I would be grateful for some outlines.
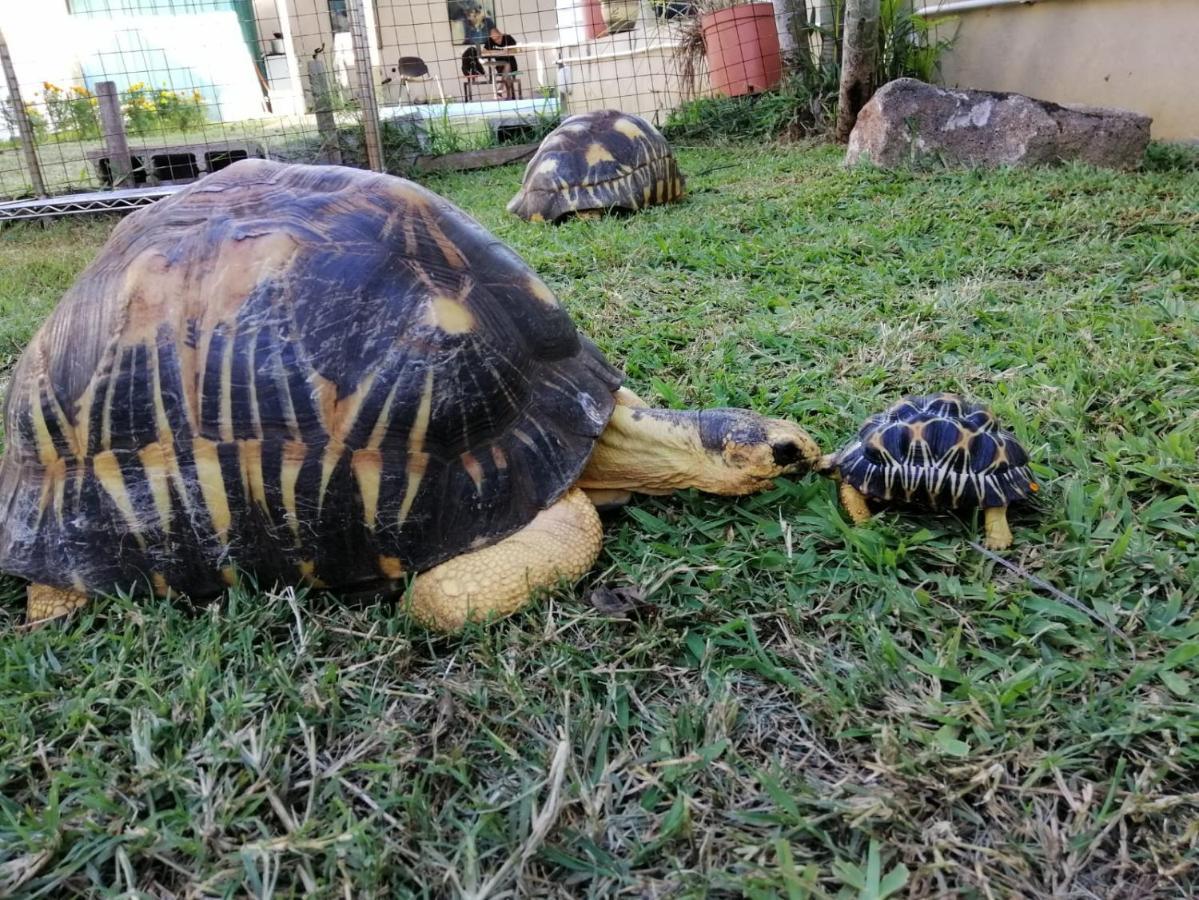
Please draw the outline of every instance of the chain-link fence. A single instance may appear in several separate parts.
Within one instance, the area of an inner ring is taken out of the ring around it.
[[[5,77],[0,96],[0,200],[84,192],[166,189],[251,156],[412,172],[441,156],[452,166],[463,152],[488,150],[491,161],[517,157],[568,114],[613,106],[662,124],[687,98],[711,93],[755,94],[784,80],[789,69],[819,67],[836,53],[836,0],[784,0],[731,6],[722,0],[42,0],[0,9]]]

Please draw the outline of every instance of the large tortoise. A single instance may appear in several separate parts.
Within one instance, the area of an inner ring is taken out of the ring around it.
[[[579,334],[550,289],[507,247],[450,202],[399,178],[334,167],[289,166],[255,159],[235,164],[124,220],[35,337],[16,366],[5,411],[8,444],[0,464],[0,569],[28,580],[30,620],[62,615],[94,595],[145,586],[161,594],[214,597],[246,571],[262,583],[306,583],[347,592],[400,590],[418,572],[408,596],[415,616],[442,630],[519,609],[536,589],[585,573],[600,552],[601,527],[593,502],[623,502],[631,491],[662,493],[689,486],[725,495],[760,491],[778,476],[808,469],[820,456],[810,436],[793,424],[734,409],[681,412],[645,409],[593,344]]]
[[[604,110],[570,116],[545,138],[527,166],[521,188],[508,204],[508,210],[525,220],[555,222],[572,215],[587,216],[615,210],[633,212],[650,205],[672,202],[684,196],[684,181],[668,143],[653,126],[640,117],[617,110]]]
[[[820,461],[817,470],[838,480],[840,502],[857,525],[872,517],[868,501],[897,502],[917,506],[947,509],[983,509],[986,545],[990,549],[1006,549],[1013,541],[1006,515],[1008,505],[1028,498],[1039,489],[1032,476],[1026,452],[1012,433],[1002,428],[993,413],[980,404],[951,393],[904,397],[888,408],[867,418],[854,441]]]

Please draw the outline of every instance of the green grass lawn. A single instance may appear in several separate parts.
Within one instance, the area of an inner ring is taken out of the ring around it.
[[[961,390],[989,402],[1028,447],[1044,490],[1036,508],[1014,514],[1013,574],[969,546],[980,523],[887,513],[854,530],[835,506],[833,484],[810,477],[737,503],[694,494],[637,501],[607,522],[605,552],[591,576],[508,620],[455,637],[432,636],[401,618],[391,604],[345,606],[322,593],[237,593],[198,611],[155,601],[101,600],[73,620],[25,632],[20,584],[0,580],[0,888],[21,896],[110,895],[442,896],[819,897],[947,896],[1180,897],[1199,882],[1199,616],[1199,173],[1191,159],[1158,151],[1143,174],[1116,174],[1079,167],[1037,172],[895,174],[841,170],[835,148],[684,150],[690,199],[631,218],[528,227],[503,211],[521,176],[517,166],[432,181],[512,245],[543,275],[640,394],[663,405],[743,405],[801,421],[829,450],[850,436],[862,417],[907,392]],[[112,226],[110,220],[0,231],[0,361],[7,367]],[[649,605],[629,620],[601,615],[586,600],[595,585],[640,587]],[[1078,602],[1038,588],[1034,575]]]

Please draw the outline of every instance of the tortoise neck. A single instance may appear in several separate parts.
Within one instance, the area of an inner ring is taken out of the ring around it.
[[[643,493],[664,494],[694,485],[697,469],[704,469],[706,461],[698,424],[698,413],[691,411],[663,411],[617,405],[579,481],[579,486],[586,489],[638,491]]]

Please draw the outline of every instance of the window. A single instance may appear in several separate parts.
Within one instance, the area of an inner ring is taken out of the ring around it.
[[[333,33],[338,33],[349,32],[350,28],[347,4],[347,0],[328,0],[329,11],[331,26]]]

